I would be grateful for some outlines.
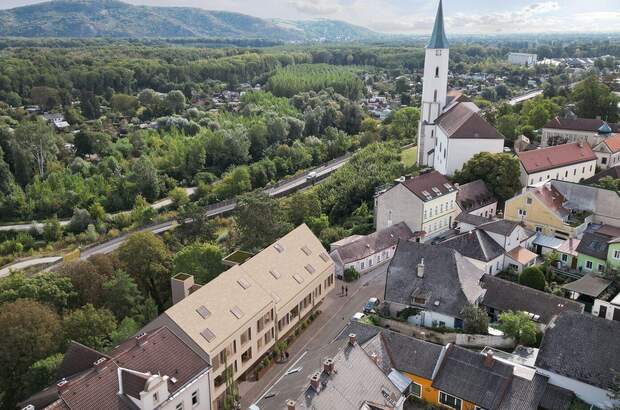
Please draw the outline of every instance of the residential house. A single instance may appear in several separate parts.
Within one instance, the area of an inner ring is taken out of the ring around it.
[[[620,293],[615,287],[613,292],[606,292],[601,296],[600,294],[595,300],[591,311],[592,315],[609,320],[620,321]]]
[[[607,301],[615,295],[615,289],[612,285],[612,281],[596,273],[587,273],[578,279],[566,284],[562,285],[562,288],[570,299],[577,301],[584,304],[586,313],[593,313],[596,300],[600,300]],[[598,316],[599,312],[597,309],[595,316]]]
[[[586,143],[573,143],[560,145],[529,151],[521,152],[517,154],[520,163],[521,175],[521,184],[524,186],[531,186],[543,184],[553,179],[558,180],[564,180],[572,182],[580,182],[593,176],[596,172],[597,157],[590,146]]]
[[[457,197],[457,202],[461,211],[470,214],[481,216],[486,218],[490,218],[494,217],[497,211],[497,200],[482,180],[477,180],[475,181],[461,185],[455,185],[458,190]]]
[[[527,229],[519,223],[505,219],[501,220],[491,220],[476,216],[465,217],[460,214],[457,228],[462,232],[474,232],[479,231],[483,232],[502,248],[503,251],[501,259],[494,260],[495,266],[491,272],[491,266],[486,265],[485,273],[496,274],[500,271],[509,268],[521,273],[522,269],[536,264],[537,255],[529,250],[532,248],[532,244],[535,237],[535,233]],[[471,255],[470,251],[465,249],[476,245],[468,244],[462,243],[464,255]],[[485,254],[491,251],[490,245],[484,245],[481,241],[481,245],[485,250]],[[485,259],[480,259],[477,261],[482,261]],[[477,237],[482,234],[476,234]]]
[[[504,268],[505,255],[504,248],[499,244],[484,231],[479,229],[476,229],[469,232],[462,233],[452,237],[436,245],[450,248],[457,251],[482,271],[489,274],[494,275],[502,271]]]
[[[445,31],[442,3],[440,2],[431,39],[426,46],[420,121],[418,129],[418,165],[422,167],[431,167],[445,175],[452,175],[475,155],[481,152],[503,152],[504,137],[479,114],[479,108],[458,92],[448,93],[449,46]]]
[[[556,180],[542,186],[526,188],[523,193],[506,201],[504,215],[505,219],[523,224],[527,229],[564,240],[570,238],[580,237],[594,219],[589,209],[584,209],[568,200],[557,188]]]
[[[492,321],[497,321],[500,314],[509,311],[520,311],[528,313],[533,320],[543,327],[547,325],[557,315],[566,311],[572,311],[582,313],[584,310],[584,305],[578,302],[528,287],[490,275],[485,275],[481,281],[482,286],[485,292],[480,305],[486,309]]]
[[[388,268],[385,287],[384,300],[388,303],[390,315],[396,316],[407,308],[411,309],[413,314],[407,318],[410,323],[429,327],[444,326],[450,328],[463,328],[462,311],[469,304],[477,304],[484,292],[478,283],[484,272],[458,252],[450,248],[400,240],[394,256]]]
[[[423,235],[413,233],[409,228],[406,223],[402,222],[368,235],[355,235],[331,244],[331,250],[330,255],[335,262],[336,276],[340,278],[343,276],[343,272],[349,268],[353,268],[361,273],[365,273],[391,260],[399,240],[421,239]]]
[[[20,408],[29,409],[93,409],[154,410],[211,409],[210,390],[210,367],[207,361],[202,358],[168,328],[162,327],[148,333],[143,333],[121,344],[108,353],[102,353],[75,342],[71,342],[58,369],[58,383],[36,394],[20,404]]]
[[[183,280],[186,297],[179,301],[148,325],[146,329],[166,325],[212,365],[211,395],[213,409],[221,409],[228,374],[236,381],[251,370],[268,353],[276,341],[286,337],[300,320],[308,315],[334,287],[334,264],[320,242],[306,226],[302,225],[242,264],[234,266],[207,284],[192,291],[192,280]]]
[[[620,228],[608,225],[603,225],[594,230],[585,233],[577,249],[577,269],[581,272],[592,272],[590,271],[604,272],[620,269]]]
[[[592,148],[597,158],[597,166],[603,170],[620,165],[620,133],[613,134]]]
[[[473,410],[477,408],[522,410],[531,409],[565,410],[569,408],[573,396],[572,392],[548,384],[548,378],[538,373],[534,369],[502,360],[500,356],[503,352],[485,351],[481,354],[452,345],[443,346],[430,343],[386,329],[353,321],[345,327],[336,339],[344,339],[348,333],[355,333],[359,343],[370,356],[374,358],[384,373],[398,384],[405,387],[409,384],[405,391],[409,394],[431,405],[459,410]]]
[[[620,198],[617,193],[618,192],[595,187],[563,181],[552,181],[551,185],[566,199],[565,208],[570,209],[573,216],[582,216],[586,214],[591,214],[591,218],[590,222],[597,224],[602,224],[620,227]]]
[[[578,142],[587,143],[591,146],[596,146],[611,134],[620,132],[620,124],[608,123],[599,119],[571,118],[563,118],[555,117],[542,127],[541,147],[545,147]]]
[[[415,177],[404,177],[399,179],[395,185],[390,188],[380,191],[375,197],[375,218],[376,230],[380,231],[400,222],[405,222],[412,232],[425,232],[427,238],[434,237],[451,228],[459,211],[457,203],[457,189],[450,183],[446,177],[436,171],[430,171]]]
[[[384,373],[378,365],[376,357],[371,357],[358,342],[356,334],[352,333],[343,338],[339,339],[303,356],[296,362],[297,368],[276,381],[268,390],[278,393],[264,395],[250,408],[258,410],[336,410],[402,410],[406,397],[395,382]]]
[[[612,342],[620,339],[620,322],[607,320],[574,312],[565,312],[554,319],[549,325],[543,337],[535,362],[537,370],[549,378],[549,383],[573,391],[577,397],[589,404],[602,409],[610,409],[619,404],[615,402],[608,396],[614,384],[614,374],[611,369],[620,368],[620,344]]]
[[[577,248],[581,241],[580,239],[570,238],[563,242],[561,246],[556,250],[560,257],[560,267],[564,269],[570,269],[574,270],[577,269],[577,263],[578,257]]]
[[[508,62],[511,64],[520,65],[528,67],[533,66],[536,64],[538,58],[537,54],[523,53],[512,52],[508,54]]]

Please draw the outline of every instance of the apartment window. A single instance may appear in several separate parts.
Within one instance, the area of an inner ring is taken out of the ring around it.
[[[438,92],[436,89],[434,92],[434,102],[437,102],[438,96]]]
[[[198,391],[194,391],[192,394],[192,406],[195,407],[199,404],[199,393]]]
[[[605,165],[607,164],[607,158],[603,157],[601,160],[602,164]]]
[[[439,76],[439,67],[436,67],[435,73],[435,77],[438,78]]]
[[[420,398],[422,398],[422,386],[414,382],[413,382],[410,384],[409,393],[415,397]]]
[[[427,219],[428,215],[427,217],[427,214],[428,213],[426,209],[424,212],[424,219]]]
[[[543,231],[543,227],[539,226],[536,227],[536,232],[541,233]]]
[[[155,393],[154,393],[152,397],[153,401],[153,403],[158,403],[159,401],[159,396],[157,392]]]
[[[564,261],[564,263],[568,262],[568,255],[566,254],[562,254],[561,259],[563,263]]]
[[[184,406],[184,404],[185,403],[181,402],[177,404],[175,408],[175,410],[183,410]]]
[[[568,176],[568,171],[569,170],[565,171],[565,178],[569,177]]]
[[[532,178],[530,182],[530,185],[533,185],[534,183],[534,179]]]
[[[591,172],[593,169],[593,165],[590,165],[589,171]]]
[[[593,263],[590,261],[586,261],[586,269],[591,270],[593,266]]]
[[[605,268],[605,265],[599,264],[598,267],[598,271],[600,272],[604,272]]]
[[[614,259],[620,260],[620,250],[615,250],[614,253]]]
[[[462,400],[446,393],[440,391],[439,398],[440,403],[448,407],[450,407],[457,410],[461,410],[462,406]]]
[[[582,169],[582,174],[585,174],[585,165]]]
[[[519,209],[518,212],[519,215],[524,217],[527,216],[527,211],[522,209]]]
[[[528,197],[526,200],[526,204],[529,205],[531,205],[533,201],[532,198]]]
[[[574,170],[574,175],[576,175],[577,171],[576,167]]]

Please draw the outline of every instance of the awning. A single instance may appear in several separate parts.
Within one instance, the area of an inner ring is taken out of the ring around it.
[[[596,298],[608,288],[612,282],[599,276],[597,276],[590,274],[588,274],[573,282],[566,284],[562,287],[563,289],[579,293],[580,294]]]

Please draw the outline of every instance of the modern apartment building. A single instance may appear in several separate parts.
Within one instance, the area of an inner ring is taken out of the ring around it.
[[[302,225],[242,264],[233,267],[202,287],[196,287],[188,274],[172,280],[184,284],[186,292],[177,292],[186,296],[149,325],[146,329],[167,325],[212,365],[211,389],[212,405],[213,410],[221,409],[226,388],[227,378],[237,380],[253,368],[270,350],[278,340],[286,336],[302,318],[308,315],[334,287],[334,263],[319,241],[306,225]]]

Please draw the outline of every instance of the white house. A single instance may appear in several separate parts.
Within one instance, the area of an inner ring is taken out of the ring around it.
[[[576,142],[587,143],[594,147],[613,133],[620,133],[620,124],[608,123],[600,119],[572,118],[562,118],[556,117],[543,126],[542,130],[541,147],[545,147],[550,146]]]
[[[597,166],[602,169],[606,169],[620,165],[620,133],[613,135],[594,146],[593,150],[597,158]]]
[[[523,186],[536,186],[541,185],[551,180],[556,180],[572,182],[580,182],[595,175],[596,171],[597,157],[588,143],[570,143],[529,151],[521,152],[517,154],[520,162],[521,176],[521,182]]]
[[[449,47],[444,28],[442,3],[440,3],[431,39],[426,48],[420,124],[418,134],[418,165],[432,167],[444,175],[452,175],[475,155],[481,152],[499,153],[503,151],[504,137],[478,114],[479,108],[457,92],[448,92]]]
[[[535,65],[537,61],[537,54],[523,53],[512,52],[508,54],[508,62],[511,64],[520,65],[529,67]]]
[[[431,171],[415,177],[402,177],[393,187],[379,192],[375,197],[375,218],[376,230],[380,231],[400,222],[405,222],[413,232],[425,232],[427,238],[436,236],[451,228],[457,216],[460,212],[457,202],[457,189],[450,183],[446,177],[436,171]]]

